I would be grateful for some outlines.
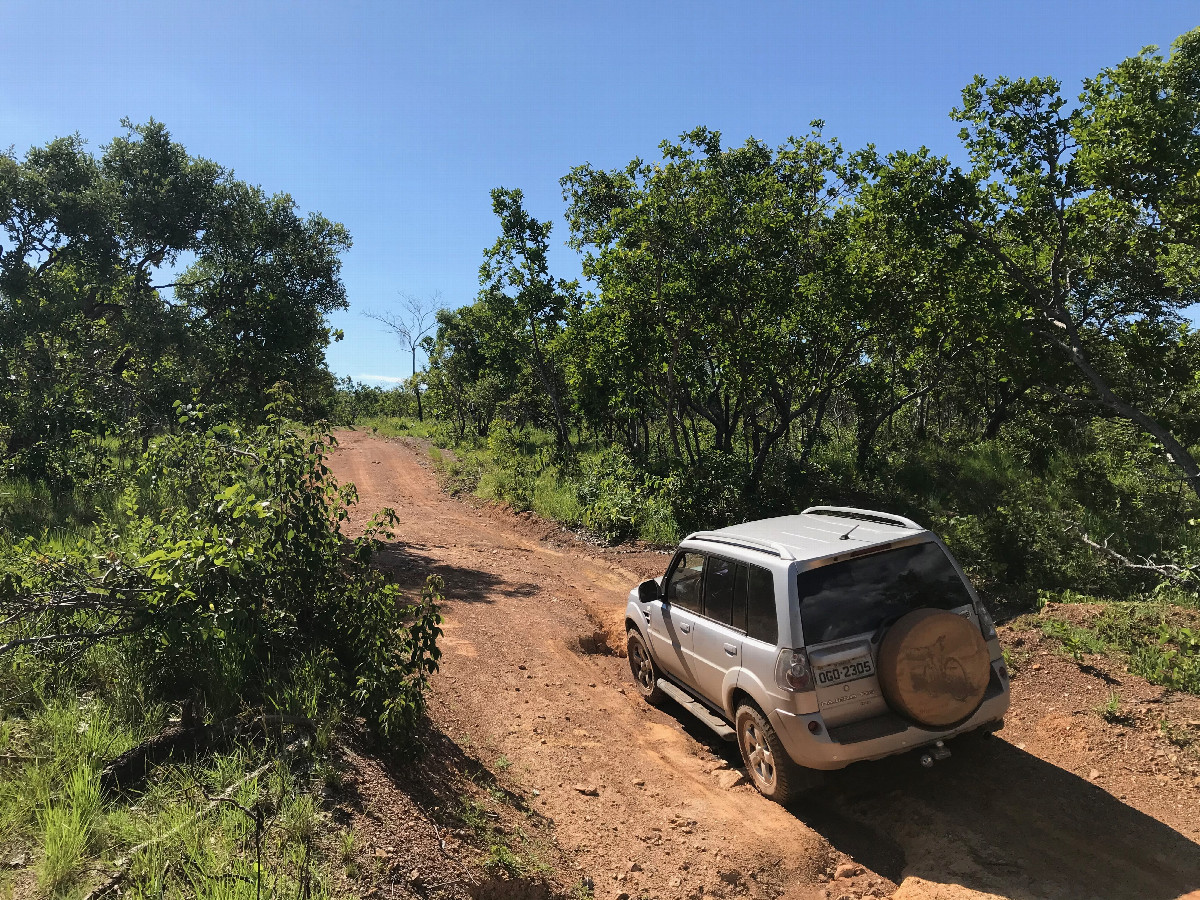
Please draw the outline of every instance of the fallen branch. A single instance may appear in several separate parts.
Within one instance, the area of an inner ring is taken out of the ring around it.
[[[243,785],[267,772],[278,762],[300,749],[309,745],[311,738],[305,735],[288,744],[277,757],[259,767],[228,787],[220,794],[210,798],[205,806],[196,812],[194,816],[163,833],[134,846],[125,857],[117,861],[117,870],[110,879],[87,894],[82,900],[98,900],[120,886],[128,874],[134,860],[138,854],[171,838],[184,829],[197,823],[219,807],[222,803],[232,801],[233,796]]]
[[[1174,583],[1184,586],[1195,587],[1200,576],[1200,564],[1186,566],[1170,563],[1158,563],[1148,557],[1140,557],[1141,563],[1136,562],[1108,546],[1109,537],[1098,543],[1089,537],[1077,524],[1073,524],[1068,530],[1078,533],[1083,543],[1115,560],[1125,567],[1136,570],[1152,572]]]
[[[250,733],[257,732],[264,736],[288,726],[305,728],[311,738],[315,733],[317,726],[307,717],[284,715],[260,715],[250,718],[239,716],[208,724],[182,725],[172,726],[121,754],[100,772],[100,790],[107,794],[118,793],[127,790],[144,779],[152,767],[178,756],[194,756],[213,752]]]

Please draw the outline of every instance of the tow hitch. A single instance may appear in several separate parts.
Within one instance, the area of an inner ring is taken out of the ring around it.
[[[943,740],[938,740],[929,750],[920,756],[920,764],[926,768],[931,768],[935,761],[945,760],[951,756],[951,751],[945,747]]]

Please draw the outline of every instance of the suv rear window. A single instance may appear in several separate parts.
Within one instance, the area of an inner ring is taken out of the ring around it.
[[[883,623],[896,619],[913,609],[924,608],[953,609],[971,603],[971,597],[947,556],[936,543],[926,543],[882,552],[801,572],[797,576],[801,618],[806,646],[874,631]]]

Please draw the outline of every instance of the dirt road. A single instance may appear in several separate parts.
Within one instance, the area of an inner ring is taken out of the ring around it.
[[[412,587],[439,573],[447,583],[445,654],[432,688],[431,715],[446,733],[488,759],[554,823],[559,845],[573,853],[580,877],[593,878],[595,897],[829,897],[894,896],[899,898],[1054,897],[1171,900],[1200,889],[1200,776],[1193,783],[1188,761],[1144,728],[1115,729],[1090,711],[1112,677],[1100,672],[1092,685],[1074,664],[1047,653],[1032,636],[1021,639],[1036,663],[1014,683],[1014,714],[998,737],[957,742],[951,759],[926,772],[911,756],[851,767],[790,810],[769,803],[740,780],[735,746],[721,742],[678,707],[653,710],[637,697],[625,663],[609,649],[622,644],[623,601],[631,585],[666,568],[665,554],[598,549],[532,518],[443,495],[420,447],[344,431],[332,465],[339,479],[356,483],[361,500],[351,524],[360,527],[380,507],[393,506],[401,521],[383,563]]]

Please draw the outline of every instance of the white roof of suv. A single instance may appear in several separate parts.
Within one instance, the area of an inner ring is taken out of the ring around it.
[[[800,514],[754,521],[710,531],[692,533],[687,539],[762,549],[786,559],[812,559],[850,548],[860,549],[914,535],[926,530],[912,520],[886,513],[846,507],[822,507],[809,507]]]

